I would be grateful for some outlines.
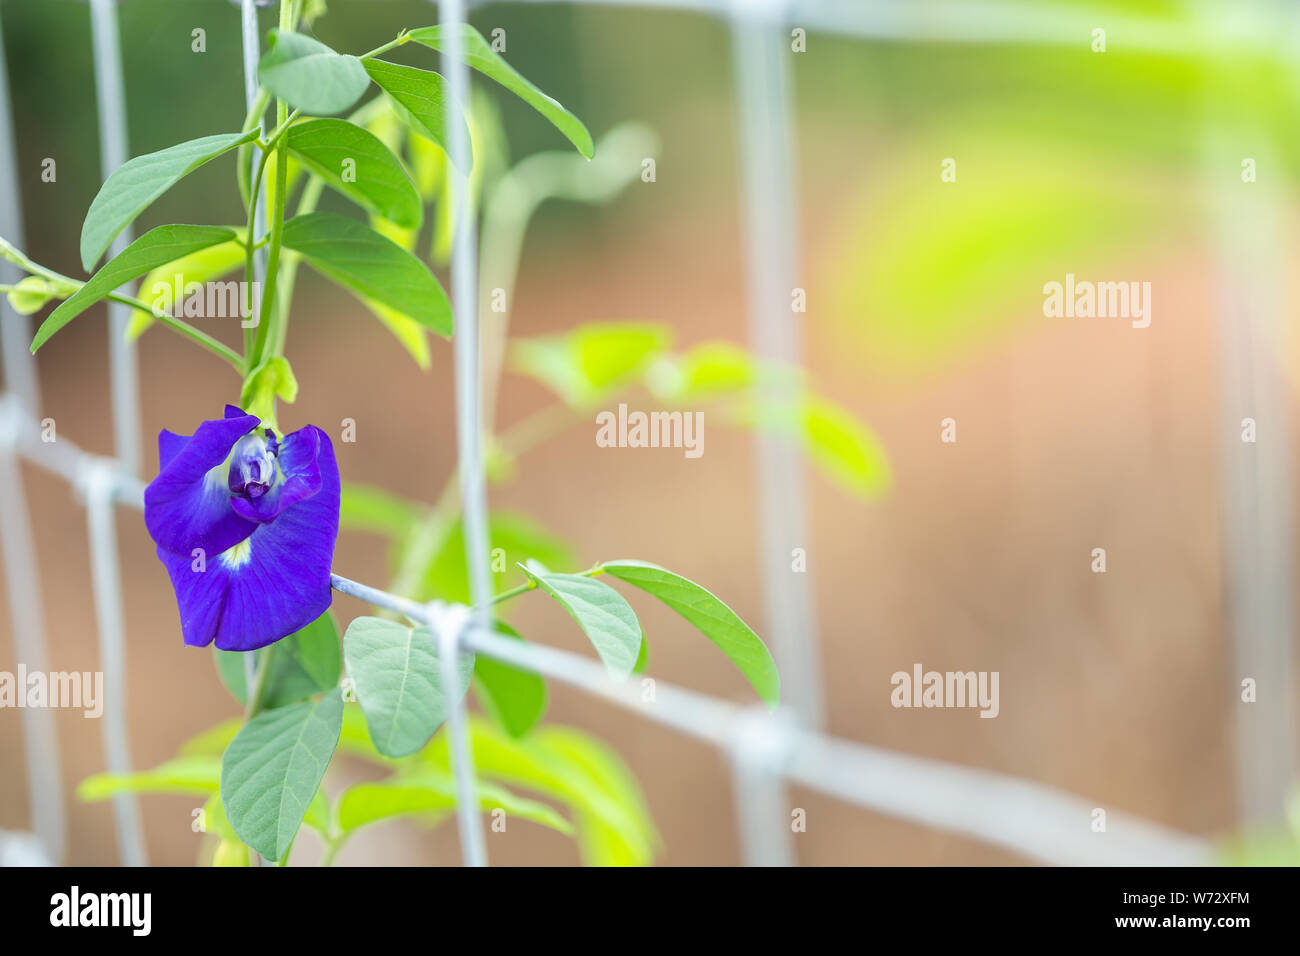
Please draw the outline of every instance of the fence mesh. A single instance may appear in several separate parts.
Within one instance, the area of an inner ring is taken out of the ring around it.
[[[426,605],[335,575],[334,589],[434,628],[452,681],[457,650],[473,651],[561,682],[715,746],[731,766],[744,861],[775,866],[795,862],[784,788],[794,782],[871,811],[977,838],[1038,861],[1062,864],[1192,864],[1210,859],[1206,841],[1116,811],[1102,835],[1090,829],[1090,801],[1030,780],[858,744],[824,734],[814,610],[802,576],[788,574],[781,556],[804,539],[805,501],[800,453],[790,442],[760,436],[756,470],[766,627],[788,692],[784,707],[774,715],[659,682],[653,707],[631,686],[611,682],[599,661],[551,647],[508,640],[493,633],[486,614],[489,586],[476,299],[476,237],[471,218],[456,234],[452,258],[459,476],[474,608]],[[751,349],[761,357],[795,364],[800,359],[799,330],[786,301],[798,271],[794,250],[797,221],[791,144],[795,141],[785,44],[791,26],[876,40],[1078,44],[1097,22],[1091,11],[1015,3],[898,3],[870,0],[595,0],[610,7],[652,7],[708,14],[729,21],[734,62]],[[131,770],[125,717],[126,645],[114,508],[141,509],[139,418],[134,352],[122,333],[124,306],[110,304],[112,409],[116,454],[112,461],[85,453],[62,438],[53,444],[40,441],[40,395],[25,321],[8,311],[2,319],[5,393],[0,399],[0,524],[15,657],[33,671],[46,669],[38,566],[19,464],[23,459],[72,484],[87,508],[94,602],[108,707],[103,724],[105,763],[115,773]],[[22,710],[32,827],[48,860],[61,863],[68,849],[59,756],[50,711]],[[89,0],[104,175],[128,158],[115,0]],[[465,864],[487,863],[463,699],[449,713],[461,849]],[[12,123],[0,33],[0,234],[23,244]],[[1208,45],[1206,32],[1107,13],[1106,23],[1134,46],[1149,51],[1194,52]],[[114,806],[118,848],[123,864],[146,863],[139,808],[132,796],[120,796]],[[242,8],[248,102],[256,93],[257,24],[254,0],[236,0]],[[455,30],[442,59],[454,102],[464,101],[470,82]],[[437,10],[444,24],[461,23],[474,0],[444,0]],[[460,123],[452,122],[451,158],[462,169],[469,146]],[[786,399],[779,380],[758,401],[779,404]]]

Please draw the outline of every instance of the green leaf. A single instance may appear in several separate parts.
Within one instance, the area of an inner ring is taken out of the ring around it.
[[[263,707],[269,709],[283,707],[338,686],[341,674],[341,656],[339,632],[330,612],[326,611],[319,618],[276,644],[270,671],[266,678]],[[245,658],[248,653],[254,654],[257,663],[268,648],[251,652],[214,651],[219,674],[223,682],[242,706],[247,704],[247,692],[245,682]]]
[[[286,143],[308,167],[334,189],[365,208],[405,228],[418,229],[422,220],[422,204],[419,194],[400,162],[378,137],[360,127],[341,119],[316,119],[290,127],[286,134]]]
[[[597,402],[612,388],[626,383],[642,374],[671,342],[671,331],[664,326],[647,323],[594,323],[581,326],[564,335],[521,340],[512,344],[511,365],[514,371],[530,376],[553,390],[570,405],[580,407]]]
[[[211,160],[258,136],[256,128],[245,133],[221,134],[199,138],[129,160],[110,175],[93,201],[83,224],[80,243],[80,252],[83,268],[89,273],[118,234],[146,208],[180,179]],[[184,253],[176,252],[173,258]]]
[[[339,738],[343,709],[342,692],[336,688],[315,702],[307,701],[263,712],[247,723],[229,746],[223,758],[220,789],[226,813],[239,838],[268,860],[278,860],[287,852],[318,789]]]
[[[243,716],[230,718],[186,740],[178,749],[179,756],[211,756],[220,757],[233,738],[243,726]]]
[[[442,288],[430,270],[408,251],[358,221],[333,213],[316,212],[292,218],[283,225],[283,246],[302,254],[312,267],[333,281],[356,292],[362,300],[374,299],[446,337],[452,332],[452,317],[450,304]]]
[[[349,108],[359,99],[369,85],[369,80],[361,61],[355,56],[340,54],[315,39],[293,32],[273,30],[269,33],[270,49],[260,60],[258,74],[261,84],[292,107],[315,116],[333,114]]]
[[[405,816],[452,810],[456,805],[455,781],[448,773],[429,769],[380,783],[361,783],[348,788],[339,798],[337,821],[340,830],[346,834],[368,825]],[[478,804],[483,811],[504,810],[507,817],[516,816],[567,834],[573,833],[572,825],[552,807],[541,802],[518,796],[505,788],[481,780],[476,783]]]
[[[541,753],[555,765],[564,766],[572,786],[582,795],[587,805],[604,808],[612,805],[618,808],[618,814],[611,818],[607,812],[578,811],[579,844],[586,864],[596,866],[639,866],[651,863],[658,838],[638,782],[626,765],[610,747],[597,738],[572,728],[552,725],[538,730],[536,743]]]
[[[642,641],[637,660],[632,673],[640,674],[646,672],[649,662],[649,645],[643,629],[642,636]]]
[[[655,565],[633,560],[602,562],[601,570],[650,594],[678,613],[718,646],[733,662],[770,708],[779,704],[780,679],[775,663],[766,645],[729,607],[710,592],[691,580]]]
[[[341,527],[384,534],[399,538],[408,533],[421,519],[422,515],[418,506],[381,488],[350,481],[343,485],[341,494],[340,523]]]
[[[474,683],[476,694],[485,711],[512,736],[519,737],[528,732],[544,714],[547,704],[547,690],[545,680],[535,673],[517,668],[483,655],[478,655],[475,662]],[[512,628],[497,620],[493,625],[496,634],[522,641],[522,637]]]
[[[587,158],[594,156],[594,146],[590,134],[580,120],[553,98],[544,93],[507,63],[473,27],[463,23],[460,27],[462,34],[462,46],[466,63],[514,93],[552,123]],[[410,31],[410,39],[445,53],[446,28],[442,26],[434,26]]]
[[[30,315],[40,310],[52,299],[62,299],[74,294],[81,285],[50,279],[35,275],[30,275],[21,279],[7,295],[10,306],[20,315]]]
[[[887,452],[878,437],[864,424],[846,410],[830,401],[813,396],[806,400],[803,411],[802,434],[813,463],[845,489],[862,497],[875,497],[887,490],[891,481],[891,471]]]
[[[219,785],[221,765],[220,760],[213,756],[189,756],[171,760],[149,770],[125,774],[103,773],[89,776],[78,787],[78,797],[85,802],[103,801],[124,793],[157,793],[202,795],[216,793]]]
[[[368,75],[390,96],[396,113],[413,131],[437,143],[449,157],[449,143],[446,108],[449,101],[444,80],[439,74],[412,67],[371,58],[364,63]],[[461,108],[457,104],[453,111],[455,119],[464,129],[464,142],[470,144],[469,129]]]
[[[139,296],[157,307],[160,299],[171,303],[175,314],[180,316],[187,299],[186,289],[196,283],[201,284],[216,280],[227,274],[243,267],[245,263],[245,248],[242,242],[242,230],[236,230],[236,240],[212,246],[178,258],[155,268],[141,280]],[[134,341],[156,322],[153,312],[140,309],[134,309],[126,333],[127,341]]]
[[[525,568],[525,574],[563,607],[579,624],[590,640],[609,671],[617,679],[625,679],[631,674],[639,655],[642,634],[640,625],[633,610],[618,592],[598,580],[578,575],[541,572]]]
[[[411,627],[392,621],[370,617],[359,617],[349,625],[344,640],[344,657],[374,745],[381,754],[390,757],[406,756],[422,747],[445,720],[448,709],[442,686],[442,673],[434,635],[425,627]],[[457,664],[459,681],[457,700],[463,697],[469,685],[474,663],[473,654],[461,654]]]
[[[662,381],[653,382],[656,394],[681,401],[707,399],[742,391],[755,385],[758,375],[758,364],[746,350],[727,342],[707,342],[694,347],[681,356]]]
[[[106,264],[72,296],[59,305],[41,325],[32,342],[31,349],[34,353],[53,335],[78,315],[125,284],[154,268],[177,258],[236,238],[234,231],[223,227],[184,225],[164,225],[149,231],[137,239]]]
[[[552,725],[541,727],[525,738],[513,738],[483,719],[471,718],[470,731],[476,772],[561,801],[573,808],[585,863],[596,865],[625,864],[642,865],[651,863],[658,838],[636,781],[621,760],[609,747],[582,732]],[[446,735],[439,735],[422,754],[425,763],[446,770],[450,764]]]

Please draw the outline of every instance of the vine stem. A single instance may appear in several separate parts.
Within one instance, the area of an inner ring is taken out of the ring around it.
[[[262,710],[267,689],[271,662],[274,656],[277,644],[271,644],[266,647],[258,658],[252,683],[246,689],[246,703],[245,722],[251,720]]]
[[[142,310],[150,315],[161,324],[184,336],[229,363],[237,371],[242,373],[244,366],[243,358],[234,350],[210,335],[136,297],[111,291],[103,298]],[[78,291],[86,282],[72,278],[40,265],[23,256],[22,267],[32,274],[72,287]],[[0,291],[11,291],[11,287],[0,287]]]
[[[488,602],[490,607],[536,589],[538,586],[531,578],[525,583],[496,595]],[[605,572],[599,563],[585,570],[575,573],[575,576],[584,577],[597,577]]]

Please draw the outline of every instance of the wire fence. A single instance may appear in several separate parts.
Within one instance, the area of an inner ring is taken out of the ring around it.
[[[779,556],[806,540],[801,453],[789,442],[760,437],[757,473],[766,626],[788,694],[775,715],[657,681],[655,702],[646,704],[637,688],[611,681],[599,660],[494,634],[486,612],[490,596],[477,325],[476,235],[469,218],[455,236],[452,265],[459,475],[473,607],[424,604],[334,574],[333,589],[429,626],[437,635],[450,687],[458,650],[484,655],[578,689],[716,747],[730,764],[744,861],[761,866],[795,862],[785,786],[796,783],[870,811],[976,838],[1036,861],[1057,864],[1198,864],[1212,859],[1208,842],[1117,811],[1108,812],[1105,832],[1091,828],[1093,802],[1042,783],[856,743],[824,734],[814,610],[801,575],[791,575]],[[789,26],[875,39],[1083,44],[1098,20],[1088,12],[999,3],[894,3],[877,0],[593,0],[611,7],[634,6],[694,11],[729,19],[734,54],[752,350],[762,357],[791,363],[799,361],[799,331],[787,302],[796,277],[793,124],[785,51]],[[4,307],[2,340],[6,391],[0,398],[0,528],[16,657],[31,670],[46,669],[37,558],[19,465],[25,460],[73,485],[87,506],[93,592],[107,702],[103,731],[106,764],[114,773],[131,770],[124,705],[127,678],[119,557],[113,518],[115,506],[143,508],[143,484],[137,476],[139,421],[134,352],[115,328],[110,356],[116,458],[89,455],[64,439],[42,442],[35,361],[27,350],[28,323]],[[60,763],[50,710],[26,708],[22,712],[32,826],[48,860],[62,863],[68,847]],[[114,0],[90,0],[105,176],[126,157],[125,120]],[[464,863],[487,863],[464,700],[451,704],[448,723],[458,801],[457,824]],[[16,164],[0,32],[0,233],[22,244]],[[1204,31],[1125,17],[1119,21],[1135,44],[1152,51],[1196,52],[1205,41]],[[119,853],[124,864],[146,863],[138,805],[123,795],[114,807]],[[470,80],[454,28],[442,59],[453,102],[464,102]],[[254,70],[259,41],[253,0],[241,0],[246,70]],[[440,22],[454,26],[466,20],[466,0],[446,0],[439,5]],[[453,121],[451,159],[465,169],[469,143]],[[760,402],[785,401],[778,381]]]

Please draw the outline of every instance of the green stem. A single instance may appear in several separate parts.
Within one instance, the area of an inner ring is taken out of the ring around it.
[[[340,835],[337,837],[327,841],[323,855],[320,862],[320,866],[325,867],[332,866],[336,856],[343,846],[347,839],[347,835]]]
[[[391,49],[409,42],[409,37],[406,30],[402,30],[395,39],[360,56],[362,60],[374,58]]]
[[[247,698],[245,718],[246,722],[253,719],[262,710],[268,688],[268,676],[277,645],[271,644],[266,647],[259,656],[252,686],[247,689]]]
[[[495,595],[489,603],[490,607],[521,595],[537,588],[531,577],[527,582],[516,587]],[[585,570],[572,573],[576,576],[585,577],[595,577],[605,573],[603,568],[599,563]]]
[[[521,585],[503,592],[497,595],[490,601],[490,605],[495,605],[528,592],[535,589],[538,586],[530,579]]]
[[[258,93],[246,116],[240,132],[247,132],[253,129],[258,123],[269,103],[270,97],[269,91],[263,87],[259,87]]]
[[[243,358],[234,350],[213,337],[193,326],[164,312],[155,309],[144,301],[134,297],[114,293],[110,293],[106,298],[124,304],[129,305],[147,312],[158,322],[182,335],[226,361],[237,371],[242,373],[244,366]]]
[[[137,308],[151,315],[155,320],[182,335],[231,364],[238,371],[243,371],[243,360],[235,351],[206,333],[185,322],[155,308],[150,304],[138,298],[113,292],[106,295],[107,299]],[[87,283],[69,277],[36,263],[18,252],[22,267],[32,274],[78,290]],[[0,291],[11,291],[13,287],[3,286]]]

